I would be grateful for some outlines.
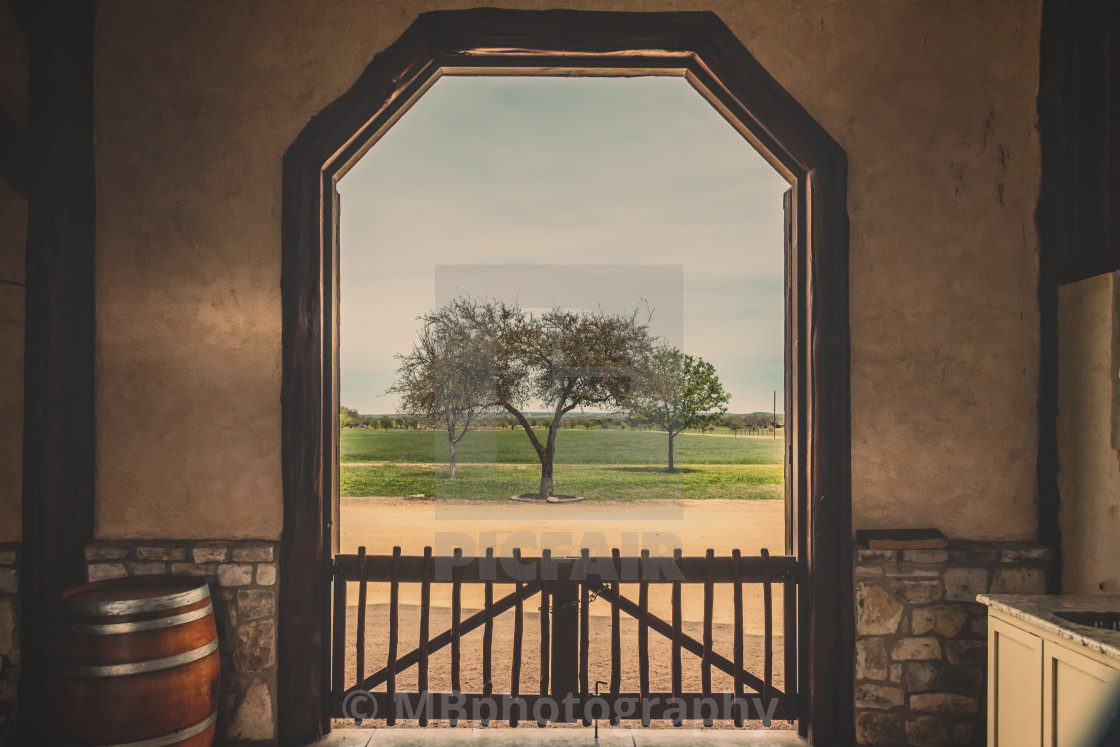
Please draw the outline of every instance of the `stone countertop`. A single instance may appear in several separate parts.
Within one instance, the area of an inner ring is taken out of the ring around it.
[[[979,594],[977,601],[1006,614],[1109,657],[1120,659],[1120,631],[1094,628],[1077,624],[1056,616],[1060,612],[1120,612],[1120,596],[1034,595]]]

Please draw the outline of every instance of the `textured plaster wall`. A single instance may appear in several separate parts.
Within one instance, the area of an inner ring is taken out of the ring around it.
[[[1060,517],[1063,549],[1063,591],[1067,593],[1100,593],[1102,581],[1113,594],[1120,586],[1120,500],[1120,446],[1114,434],[1118,418],[1114,395],[1120,358],[1115,348],[1120,338],[1116,323],[1120,290],[1120,273],[1111,273],[1066,286],[1059,289],[1059,488],[1062,500]]]
[[[1039,4],[1017,0],[948,3],[731,1],[494,3],[503,6],[638,10],[715,10],[773,74],[847,150],[850,165],[853,482],[856,527],[936,525],[955,538],[1024,539],[1034,534],[1037,369],[1036,238],[1032,217],[1038,191],[1039,161],[1034,102],[1038,76]],[[107,0],[99,4],[96,79],[98,198],[98,537],[277,537],[281,529],[280,412],[280,207],[282,154],[307,121],[349,86],[375,53],[396,39],[421,10],[475,6],[475,2],[252,2]]]
[[[21,537],[21,518],[24,334],[24,278],[27,218],[27,198],[0,177],[0,543],[17,542]],[[25,130],[27,124],[27,45],[6,3],[0,6],[0,113]]]

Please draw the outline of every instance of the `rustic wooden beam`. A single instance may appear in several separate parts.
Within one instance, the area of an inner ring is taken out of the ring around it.
[[[428,691],[429,651],[430,592],[430,584],[428,572],[432,555],[431,547],[425,547],[425,577],[421,585],[421,595],[418,657],[418,687],[421,692]],[[489,623],[492,617],[488,610],[483,622]],[[427,726],[427,718],[422,718],[418,721],[420,726]]]
[[[337,203],[333,185],[440,75],[518,72],[542,74],[682,74],[792,185],[788,262],[791,365],[788,410],[791,494],[788,543],[809,574],[799,589],[800,682],[805,708],[798,729],[822,747],[854,741],[853,699],[854,639],[852,580],[848,270],[847,165],[844,151],[750,53],[713,12],[655,13],[477,9],[423,13],[397,42],[376,56],[352,87],[308,124],[285,155],[282,240],[284,519],[281,565],[287,591],[281,598],[279,677],[280,740],[314,742],[330,723],[310,716],[326,682],[323,646],[330,629],[323,624],[329,607],[322,570],[337,535],[337,404],[335,400]]]
[[[488,695],[492,692],[493,620],[492,610],[493,606],[493,583],[486,583],[484,589],[484,610],[487,614],[484,624],[483,633],[483,656],[482,669],[484,693]],[[487,548],[487,556],[492,557],[494,548]],[[487,720],[483,725],[490,725]]]
[[[517,597],[514,610],[514,627],[511,663],[510,694],[515,697],[520,693],[520,679],[522,652],[523,626],[523,609],[522,584],[518,582],[515,586],[515,593]],[[518,723],[517,716],[511,715],[509,722],[510,727],[516,727]],[[513,552],[514,558],[520,558],[520,548],[514,548]]]
[[[1058,285],[1061,278],[1070,276],[1073,237],[1072,204],[1078,195],[1072,184],[1070,133],[1067,99],[1074,91],[1071,60],[1073,3],[1066,0],[1048,0],[1043,4],[1040,38],[1040,74],[1037,104],[1041,160],[1041,182],[1035,222],[1039,243],[1039,395],[1038,399],[1039,435],[1036,461],[1038,541],[1052,548],[1052,560],[1047,569],[1047,593],[1060,592],[1062,571],[1058,440],[1057,429],[1058,401]]]
[[[397,545],[394,549],[394,577],[390,587],[389,622],[389,638],[385,680],[388,702],[391,706],[387,718],[387,725],[393,726],[395,722],[396,667],[399,631],[399,591],[398,574],[401,548]]]
[[[639,682],[640,692],[643,698],[649,694],[649,659],[648,636],[648,599],[649,587],[648,583],[642,582],[639,586],[639,620],[638,643],[639,671]],[[649,557],[649,550],[643,548],[640,559],[640,568],[643,568]],[[643,725],[648,727],[648,719],[643,719]],[[644,574],[640,572],[640,576]]]
[[[35,29],[42,14],[40,12],[44,7],[53,4],[48,2],[36,2],[36,0],[8,0],[8,4],[11,10],[12,14],[24,35],[29,41],[32,37]]]
[[[340,700],[346,688],[345,673],[346,653],[347,581],[344,576],[335,576],[333,584],[334,600],[332,616],[333,629],[332,638],[334,642],[331,673],[332,679],[332,685],[331,690],[334,698]]]
[[[578,666],[579,648],[579,609],[580,583],[561,580],[552,584],[551,619],[551,634],[550,671],[551,693],[556,702],[562,702],[566,698],[578,695],[580,690]],[[541,615],[549,612],[542,608]]]
[[[0,175],[15,189],[26,194],[29,188],[30,168],[28,150],[29,146],[27,134],[13,122],[4,115],[0,113]]]
[[[29,149],[34,167],[28,174],[29,211],[26,268],[26,301],[22,513],[23,560],[20,581],[23,672],[20,691],[21,724],[36,730],[58,707],[44,690],[47,641],[55,600],[62,589],[85,581],[84,547],[93,535],[95,436],[94,419],[94,314],[95,186],[93,156],[93,3],[88,0],[47,1],[36,4],[41,21],[29,45]],[[30,736],[25,743],[34,743],[42,735]]]
[[[361,571],[359,583],[358,613],[356,635],[356,681],[361,683],[365,678],[366,628],[366,612],[368,585],[365,573],[365,558],[366,550],[365,546],[359,546],[359,563]]]
[[[621,688],[621,659],[622,655],[620,615],[618,605],[612,605],[611,614],[611,671],[609,683],[612,709],[617,701]],[[612,548],[612,565],[616,579],[621,576],[620,553],[619,548]],[[616,596],[619,592],[619,585],[616,581],[609,586]],[[610,722],[613,726],[618,724],[618,719],[613,717]]]
[[[737,578],[733,588],[733,664],[734,668],[733,683],[733,691],[738,698],[743,695],[743,681],[739,672],[743,669],[744,659],[743,641],[744,631],[742,585],[739,570],[741,562],[741,554],[739,549],[734,549],[733,555],[737,568]],[[744,716],[741,709],[737,709],[734,718],[735,727],[742,726]]]
[[[798,647],[796,643],[799,631],[797,606],[798,598],[798,587],[794,584],[789,582],[784,584],[783,595],[783,687],[791,701],[796,704],[801,702],[799,692]]]
[[[566,578],[570,568],[580,562],[575,559],[551,559],[544,569],[540,558],[496,558],[490,575],[483,558],[453,555],[433,557],[435,573],[434,582],[451,583],[457,580],[462,584],[509,583]],[[703,583],[707,580],[708,560],[705,556],[684,556],[676,563],[668,556],[645,558],[643,580],[655,584],[668,584],[678,580],[682,583]],[[366,575],[370,583],[388,583],[391,579],[392,555],[366,555]],[[762,583],[766,578],[766,567],[761,556],[741,557],[741,582],[749,584]],[[800,572],[797,559],[791,556],[770,556],[769,561],[771,579],[796,578]],[[737,579],[735,561],[730,555],[712,559],[713,579],[715,583],[732,583]],[[400,581],[420,582],[423,571],[423,558],[419,556],[402,556],[400,560]],[[357,578],[360,572],[360,557],[354,553],[335,556],[334,561],[349,578]],[[638,557],[621,558],[621,570],[616,577],[623,583],[638,582]],[[590,559],[589,570],[605,569],[609,572],[610,562],[606,558]],[[589,571],[586,579],[608,582],[616,579]],[[674,567],[681,572],[680,578],[670,575]]]
[[[451,687],[453,691],[461,691],[460,671],[461,659],[461,593],[462,587],[458,579],[458,567],[453,571],[452,604],[452,613],[451,630],[452,634],[451,647]],[[456,558],[460,558],[462,554],[461,548],[456,548],[454,552]]]

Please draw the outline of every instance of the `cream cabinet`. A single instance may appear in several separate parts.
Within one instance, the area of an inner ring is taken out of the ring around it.
[[[1041,638],[990,614],[989,622],[988,665],[988,745],[1038,747],[1042,744],[1043,660],[1043,642]]]
[[[1120,694],[1120,660],[1098,653],[1049,631],[1034,626],[996,610],[989,610],[988,744],[1009,747],[1083,747],[1097,726],[1104,711]]]
[[[1044,747],[1069,747],[1086,744],[1086,740],[1094,734],[1107,707],[1111,704],[1120,681],[1120,662],[1097,659],[1073,649],[1074,644],[1064,641],[1065,645],[1046,639],[1043,643],[1043,676],[1042,743]]]

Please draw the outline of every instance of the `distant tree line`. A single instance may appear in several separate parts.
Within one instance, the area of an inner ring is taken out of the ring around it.
[[[353,408],[342,406],[340,410],[340,426],[344,428],[423,430],[433,430],[433,426],[424,424],[419,418],[399,415],[363,415]],[[562,418],[561,427],[571,430],[586,429],[649,431],[656,429],[656,425],[625,414],[618,414],[607,416],[586,417],[581,414],[571,414]],[[747,415],[724,415],[716,422],[686,429],[698,433],[711,433],[722,427],[734,434],[767,431],[772,428],[773,415],[766,413],[754,413]],[[511,417],[488,417],[477,421],[473,429],[485,429],[508,430],[520,427],[518,421]],[[548,417],[526,417],[532,428],[549,428],[553,419]],[[777,419],[779,429],[784,426],[784,415],[778,414]]]
[[[352,408],[341,406],[340,411],[340,428],[358,428],[387,430],[395,428],[399,429],[418,430],[423,427],[418,417],[379,415],[364,415]]]

